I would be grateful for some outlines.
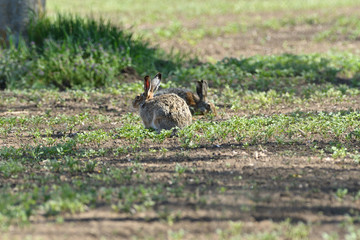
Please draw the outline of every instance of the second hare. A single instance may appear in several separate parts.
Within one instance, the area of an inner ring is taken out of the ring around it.
[[[176,88],[163,89],[156,93],[155,96],[159,96],[165,94],[173,93],[179,96],[186,101],[187,105],[191,108],[193,109],[192,112],[197,111],[201,113],[199,114],[204,114],[212,112],[216,115],[216,110],[214,104],[207,101],[207,96],[208,84],[206,80],[200,80],[202,81],[197,81],[196,88],[197,95],[192,92],[188,89]]]
[[[139,113],[146,128],[152,128],[159,132],[163,129],[168,130],[175,127],[182,128],[187,126],[192,123],[192,116],[190,111],[186,103],[182,98],[177,95],[172,93],[154,97],[154,93],[158,88],[160,84],[161,79],[161,75],[159,72],[151,81],[149,76],[145,76],[144,81],[144,93],[137,96],[133,101],[133,108],[139,109]]]

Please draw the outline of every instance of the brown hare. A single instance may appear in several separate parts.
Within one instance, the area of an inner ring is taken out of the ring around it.
[[[155,77],[151,81],[149,76],[145,76],[144,81],[144,92],[140,95],[136,96],[133,102],[133,108],[139,109],[139,113],[146,128],[152,128],[159,132],[163,129],[168,130],[175,127],[182,128],[187,126],[192,123],[192,116],[188,106],[184,100],[176,94],[171,93],[158,96],[154,97],[154,93],[158,88],[160,84],[161,78],[161,73],[157,73]]]
[[[200,80],[202,81],[197,81],[196,89],[197,95],[187,89],[177,88],[162,89],[155,94],[155,96],[159,96],[165,94],[173,93],[179,96],[186,101],[186,102],[190,109],[191,108],[195,110],[191,110],[193,114],[197,110],[200,114],[204,114],[212,112],[216,115],[216,111],[215,107],[213,103],[207,102],[207,94],[208,84],[206,80]]]

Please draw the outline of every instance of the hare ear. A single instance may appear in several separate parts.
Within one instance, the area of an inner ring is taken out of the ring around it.
[[[207,94],[208,84],[206,80],[200,80],[202,81],[197,81],[196,87],[196,91],[201,100],[205,100],[207,96]]]
[[[153,79],[151,81],[151,90],[149,90],[153,93],[159,88],[161,79],[161,73],[157,73]]]
[[[144,92],[146,95],[147,96],[150,90],[150,78],[149,76],[145,76],[144,79]]]

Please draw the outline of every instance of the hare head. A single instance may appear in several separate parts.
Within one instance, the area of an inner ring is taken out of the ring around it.
[[[136,96],[132,103],[134,108],[138,108],[148,100],[152,99],[154,95],[154,93],[158,88],[160,84],[161,78],[161,73],[157,73],[153,79],[151,81],[149,76],[145,76],[144,79],[144,91],[143,93]]]
[[[215,114],[216,114],[216,110],[214,104],[209,102],[207,102],[207,98],[208,84],[206,80],[199,80],[201,81],[197,81],[196,88],[197,95],[199,96],[199,100],[197,101],[196,102],[196,106],[199,111],[203,114],[207,113],[212,112]]]

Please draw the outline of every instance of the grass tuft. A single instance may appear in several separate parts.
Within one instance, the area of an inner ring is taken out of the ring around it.
[[[28,30],[28,42],[22,39],[17,43],[10,37],[10,46],[0,50],[0,82],[2,86],[13,89],[18,88],[53,88],[62,90],[74,88],[96,88],[106,86],[115,86],[125,81],[122,74],[125,70],[131,68],[135,70],[134,76],[152,73],[160,71],[166,75],[177,67],[182,60],[180,56],[169,55],[158,49],[151,47],[149,43],[140,38],[135,39],[131,33],[122,30],[101,19],[97,20],[70,15],[64,15],[58,14],[56,18],[52,19],[43,16],[36,21],[31,21]]]

